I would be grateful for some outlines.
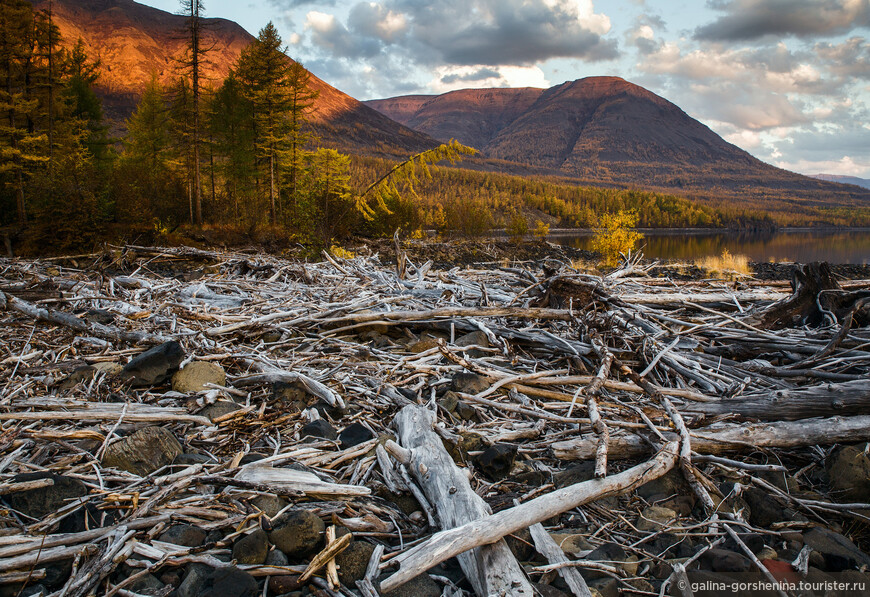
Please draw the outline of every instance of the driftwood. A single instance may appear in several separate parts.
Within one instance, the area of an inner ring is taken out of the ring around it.
[[[816,417],[847,416],[857,415],[867,412],[870,407],[870,380],[862,380],[848,382],[798,388],[783,389],[761,394],[749,394],[714,402],[689,403],[681,410],[688,415],[714,416],[730,414],[746,418],[767,421],[794,421]]]
[[[782,520],[758,529],[716,495],[726,481],[738,488],[750,486],[804,513],[813,523],[848,529],[847,518],[862,518],[870,508],[803,470],[830,465],[840,452],[814,446],[867,441],[870,359],[867,282],[826,284],[823,265],[801,270],[793,297],[778,282],[675,279],[634,262],[604,276],[580,274],[560,262],[490,263],[442,271],[398,245],[402,273],[361,249],[357,258],[302,263],[262,254],[142,247],[32,261],[0,259],[0,497],[7,512],[0,535],[0,574],[3,582],[51,582],[52,561],[75,560],[74,571],[48,590],[68,594],[128,595],[133,579],[195,565],[225,568],[235,542],[261,528],[271,535],[289,510],[313,513],[330,529],[327,543],[310,546],[309,556],[293,556],[288,566],[235,565],[271,594],[264,578],[293,576],[313,591],[346,595],[332,557],[347,544],[377,542],[359,592],[375,596],[378,571],[399,569],[382,584],[391,588],[453,556],[461,557],[470,586],[478,593],[530,594],[530,583],[562,574],[574,593],[582,596],[586,568],[609,574],[625,591],[649,591],[615,564],[560,550],[548,535],[555,530],[580,534],[594,548],[617,542],[643,562],[636,573],[659,594],[704,563],[698,554],[744,532],[779,538],[781,528],[804,524]],[[170,338],[177,340],[184,367],[223,368],[220,376],[199,386],[173,385],[169,370],[150,386],[125,387],[112,374],[148,346]],[[637,528],[648,502],[631,493],[632,488],[677,466],[701,505],[658,531]],[[157,425],[172,448],[159,466],[130,472],[105,457],[121,440],[134,447],[146,425]],[[521,568],[501,539],[527,527],[547,565]],[[182,522],[208,532],[210,542],[192,549],[169,543],[161,533]],[[47,513],[28,511],[25,492],[55,492],[72,484],[78,489]],[[554,490],[572,458],[595,460],[594,479]],[[687,560],[662,551],[657,540],[665,534],[690,539],[697,553]],[[116,584],[112,568],[124,561],[129,568],[129,579]],[[788,494],[761,477],[789,475]],[[87,530],[75,533],[56,532],[85,518]],[[398,507],[399,495],[415,497],[414,511]],[[435,578],[449,595],[459,591],[446,576]],[[765,327],[762,317],[776,314],[782,326]],[[800,309],[818,309],[810,328]],[[385,439],[397,430],[400,445]],[[487,462],[505,466],[497,475]],[[338,536],[342,525],[354,540]],[[668,569],[661,561],[686,563]]]
[[[838,443],[851,443],[870,440],[870,416],[855,416],[808,419],[796,421],[743,424],[721,424],[691,430],[693,451],[702,454],[715,454],[737,453],[766,448],[791,448],[818,445],[830,445]],[[648,440],[641,436],[624,431],[610,435],[608,446],[609,459],[625,459],[642,457],[650,452]],[[594,458],[598,439],[592,434],[577,439],[557,442],[552,445],[554,456],[564,460],[584,460]],[[665,438],[676,438],[674,434],[666,431]]]
[[[396,415],[394,422],[397,428],[400,444],[406,451],[401,457],[423,489],[426,496],[436,509],[442,528],[453,529],[469,522],[487,517],[490,513],[488,506],[473,490],[466,476],[458,469],[433,430],[435,419],[431,410],[409,404]],[[523,572],[507,545],[502,539],[481,544],[470,550],[457,553],[462,568],[478,595],[493,595],[506,594],[531,597],[534,593]],[[395,575],[382,584],[383,590],[388,591],[424,571],[425,568],[404,576]],[[444,560],[429,561],[427,568]]]
[[[533,499],[521,505],[433,535],[430,539],[390,560],[390,565],[399,565],[400,569],[382,583],[382,589],[388,590],[399,586],[432,566],[476,547],[493,543],[505,536],[586,503],[631,489],[658,477],[670,470],[676,463],[677,444],[673,442],[666,445],[654,459],[617,474],[601,479],[595,479],[570,486]]]

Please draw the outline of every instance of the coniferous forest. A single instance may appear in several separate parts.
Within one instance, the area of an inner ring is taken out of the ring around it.
[[[584,186],[562,179],[509,175],[433,164],[443,157],[455,162],[466,149],[457,144],[444,146],[430,155],[410,156],[403,168],[384,158],[343,154],[320,146],[310,120],[317,94],[308,86],[310,74],[302,65],[289,59],[277,30],[270,22],[244,51],[221,84],[203,80],[200,71],[210,49],[202,42],[202,0],[182,0],[181,8],[186,17],[186,52],[177,58],[175,82],[163,86],[155,73],[119,136],[112,137],[94,88],[102,70],[99,61],[87,54],[83,43],[64,40],[46,12],[36,11],[24,0],[5,0],[0,8],[0,228],[24,252],[63,251],[91,248],[100,242],[161,237],[207,230],[215,237],[274,238],[320,247],[354,235],[383,236],[400,229],[406,234],[421,234],[423,230],[471,235],[542,220],[554,227],[595,227],[601,214],[633,210],[641,227],[770,227],[791,222],[786,215],[771,215],[726,203],[697,202],[665,193]],[[870,214],[819,210],[802,214],[804,221],[838,224],[868,224]],[[395,169],[372,193],[371,185]]]

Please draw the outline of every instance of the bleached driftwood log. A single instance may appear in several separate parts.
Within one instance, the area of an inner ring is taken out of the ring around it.
[[[0,291],[0,310],[13,310],[35,319],[59,325],[99,338],[116,342],[124,342],[132,344],[141,344],[154,345],[166,342],[172,339],[161,335],[136,331],[128,331],[112,326],[86,321],[68,313],[51,309],[40,307],[11,295]]]
[[[669,442],[653,459],[614,475],[599,479],[594,479],[569,486],[533,499],[521,505],[435,534],[428,540],[398,555],[390,561],[391,565],[398,564],[401,568],[382,583],[382,590],[388,591],[406,582],[432,566],[472,549],[494,543],[507,535],[597,499],[618,494],[630,490],[664,474],[676,464],[678,446],[677,442]],[[442,483],[442,491],[449,493],[449,485]]]
[[[798,421],[747,424],[722,424],[691,430],[693,452],[704,454],[719,454],[743,452],[759,448],[790,448],[817,445],[829,445],[870,440],[870,416],[855,416],[805,419]],[[610,435],[607,454],[611,460],[637,458],[649,453],[651,448],[642,437],[628,432],[623,431]],[[552,445],[554,457],[564,460],[585,460],[594,458],[598,437],[594,434],[587,434],[577,439],[557,442]],[[677,439],[676,433],[664,433],[667,439]]]
[[[434,505],[443,528],[452,529],[475,520],[487,518],[491,513],[487,504],[474,492],[466,475],[457,467],[444,447],[440,438],[433,430],[435,419],[433,412],[418,405],[410,405],[403,408],[396,416],[394,421],[402,447],[409,452],[403,452],[401,458],[405,460],[430,502]],[[499,538],[457,555],[462,568],[478,595],[482,597],[501,594],[523,597],[532,597],[534,592],[523,571],[503,539]],[[393,580],[395,575],[386,582],[393,581],[390,587],[399,586],[412,577]],[[414,577],[439,562],[431,562],[422,569],[415,569]],[[383,586],[384,592],[391,589]]]

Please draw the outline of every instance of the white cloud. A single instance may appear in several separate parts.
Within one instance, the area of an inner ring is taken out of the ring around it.
[[[544,73],[539,67],[502,66],[492,68],[482,65],[475,66],[443,66],[435,68],[435,78],[427,85],[430,91],[438,94],[459,89],[472,88],[517,87],[530,87],[547,88],[551,86]]]

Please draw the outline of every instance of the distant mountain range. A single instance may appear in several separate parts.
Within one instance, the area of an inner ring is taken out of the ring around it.
[[[851,176],[828,174],[818,174],[810,176],[813,178],[844,184],[848,184],[870,189],[870,179],[867,179]]]
[[[820,192],[834,192],[843,200],[860,199],[863,194],[771,166],[728,142],[670,102],[641,87],[616,77],[590,77],[545,89],[495,89],[455,91],[436,96],[414,95],[365,102],[390,118],[442,141],[453,137],[482,151],[487,158],[530,164],[582,180],[613,184],[626,183],[705,195],[735,196],[749,194],[775,196],[792,193],[805,198]]]
[[[572,182],[627,188],[649,188],[720,203],[738,201],[744,206],[787,211],[797,204],[810,208],[870,206],[870,191],[788,172],[764,163],[726,141],[672,103],[643,88],[615,77],[591,77],[549,88],[462,90],[435,96],[411,96],[360,102],[312,75],[311,86],[320,92],[311,120],[322,145],[355,154],[406,157],[453,138],[482,150],[483,157],[462,161],[463,167],[525,175],[534,174],[555,176]],[[98,91],[119,133],[154,71],[165,84],[179,75],[177,58],[183,53],[185,18],[127,0],[52,0],[54,19],[69,46],[82,38],[91,57],[100,59],[103,68]],[[224,19],[206,19],[206,45],[214,48],[209,53],[205,78],[217,88],[245,46],[255,38],[237,24]],[[36,0],[35,8],[47,10],[49,0]]]
[[[185,17],[140,4],[131,0],[52,0],[53,19],[60,29],[65,44],[72,45],[82,38],[91,58],[100,60],[102,66],[98,87],[108,117],[115,122],[116,131],[123,128],[123,121],[132,113],[145,87],[155,71],[163,84],[169,84],[180,75],[178,59],[183,54],[185,43],[184,29]],[[322,144],[349,151],[402,156],[438,145],[430,137],[400,125],[313,75],[310,86],[320,92],[313,118]],[[208,53],[203,75],[207,85],[219,86],[243,50],[255,38],[236,23],[225,19],[204,18],[204,47],[212,48]],[[48,10],[49,0],[36,0],[34,8]]]

